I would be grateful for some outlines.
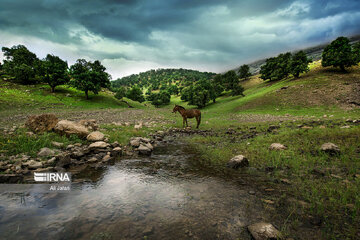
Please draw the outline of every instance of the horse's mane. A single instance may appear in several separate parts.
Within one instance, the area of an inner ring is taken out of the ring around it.
[[[179,105],[177,105],[177,107],[185,110],[185,108]]]

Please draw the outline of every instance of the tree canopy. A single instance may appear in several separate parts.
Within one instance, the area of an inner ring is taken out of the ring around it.
[[[67,68],[68,70],[68,65],[66,61],[64,61],[57,56],[52,55],[48,54],[44,60],[42,62],[42,69],[44,77],[43,78],[46,83],[48,83],[51,88],[51,91],[54,92],[56,86],[68,83],[70,79],[68,73]]]
[[[349,39],[345,37],[339,37],[328,45],[329,46],[326,46],[322,54],[322,66],[325,67],[329,66],[338,67],[343,71],[345,72],[346,71],[346,67],[350,67],[356,64],[356,59],[352,50]]]
[[[310,70],[309,67],[309,63],[311,63],[313,61],[307,57],[304,51],[299,51],[292,56],[290,66],[290,73],[296,78],[298,78],[301,72],[302,73],[307,72]]]
[[[72,86],[73,86],[79,90],[84,91],[87,99],[88,99],[88,92],[91,91],[95,94],[98,94],[102,87],[106,88],[110,86],[110,75],[104,71],[107,69],[97,60],[93,62],[89,61],[89,62],[84,59],[78,59],[76,63],[70,67],[70,73],[72,78],[70,82]]]
[[[14,77],[16,82],[23,84],[33,84],[37,82],[36,75],[36,70],[39,66],[40,62],[36,55],[30,51],[23,45],[18,45],[10,48],[2,47],[2,50],[5,58],[3,68],[6,74],[10,75]]]
[[[245,64],[241,66],[238,71],[239,74],[239,78],[242,79],[246,79],[251,76],[250,69],[251,68],[247,65]]]

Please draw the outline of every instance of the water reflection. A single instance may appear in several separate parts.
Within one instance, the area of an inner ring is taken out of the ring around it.
[[[125,159],[110,167],[102,174],[99,180],[94,182],[73,184],[71,193],[47,193],[41,192],[41,185],[29,185],[17,193],[0,191],[0,239],[140,239],[204,239],[248,239],[249,237],[244,227],[248,223],[262,218],[261,204],[251,195],[234,184],[224,180],[208,177],[200,177],[189,174],[184,177],[175,177],[179,174],[173,174],[172,169],[176,172],[180,169],[186,173],[187,160],[190,155],[179,154],[179,146],[160,147],[150,159]]]

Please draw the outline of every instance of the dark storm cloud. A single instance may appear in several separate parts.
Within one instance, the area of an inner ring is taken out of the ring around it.
[[[350,35],[359,33],[360,13],[360,0],[307,0],[303,1],[285,0],[178,0],[106,0],[102,1],[88,0],[74,0],[70,1],[60,0],[0,0],[0,32],[9,39],[0,39],[0,44],[12,43],[20,37],[27,40],[30,36],[45,42],[44,48],[59,48],[58,52],[71,52],[75,55],[104,60],[108,59],[115,67],[116,61],[126,61],[130,64],[148,64],[148,66],[192,66],[204,70],[220,71],[236,65],[291,49],[304,47],[328,41],[340,35]],[[40,45],[33,48],[40,49]]]

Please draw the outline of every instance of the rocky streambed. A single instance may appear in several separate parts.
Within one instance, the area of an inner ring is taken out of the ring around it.
[[[233,179],[219,178],[209,174],[196,164],[198,160],[196,154],[184,143],[169,135],[158,142],[151,155],[141,155],[123,156],[112,164],[99,168],[92,168],[75,176],[69,192],[54,192],[44,191],[41,184],[0,184],[0,239],[251,239],[248,226],[255,223],[253,231],[268,229],[270,234],[277,234],[275,227],[258,223],[267,221],[268,217],[256,190],[247,184],[240,184]],[[143,146],[147,139],[132,139],[132,144]]]

